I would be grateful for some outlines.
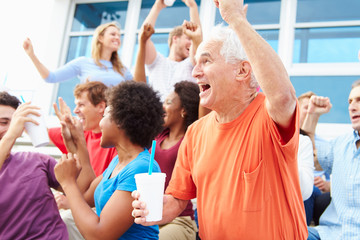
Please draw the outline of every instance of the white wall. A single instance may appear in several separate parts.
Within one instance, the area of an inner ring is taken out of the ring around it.
[[[0,22],[2,31],[0,45],[0,88],[4,88],[17,95],[21,94],[27,102],[31,100],[42,108],[47,115],[49,112],[53,94],[54,84],[48,84],[43,81],[30,60],[22,48],[22,43],[26,37],[30,37],[33,43],[36,54],[43,63],[50,69],[56,68],[59,64],[60,56],[69,6],[70,0],[11,0],[7,1],[0,1]]]

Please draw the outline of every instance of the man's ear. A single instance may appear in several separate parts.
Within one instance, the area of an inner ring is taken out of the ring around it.
[[[103,114],[105,110],[106,106],[106,105],[105,101],[102,101],[96,105],[97,108],[99,112],[101,112]]]
[[[241,81],[249,79],[251,79],[251,76],[252,70],[251,66],[249,62],[244,60],[237,64],[236,73],[236,79],[237,81]]]

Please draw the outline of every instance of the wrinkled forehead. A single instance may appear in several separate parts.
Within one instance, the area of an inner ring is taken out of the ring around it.
[[[197,49],[195,57],[195,58],[197,62],[199,60],[201,56],[209,56],[211,57],[216,56],[220,54],[220,50],[222,45],[221,43],[217,41],[212,40],[210,41],[205,41],[200,44]]]
[[[349,98],[350,99],[360,98],[360,85],[355,87],[350,91]]]

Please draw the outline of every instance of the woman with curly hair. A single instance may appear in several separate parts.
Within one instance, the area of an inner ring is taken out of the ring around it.
[[[119,83],[126,80],[132,80],[132,75],[128,69],[123,65],[119,57],[118,51],[120,47],[120,28],[116,22],[110,22],[98,26],[95,30],[92,41],[91,58],[83,56],[75,59],[65,64],[65,65],[54,71],[50,71],[38,59],[34,52],[32,43],[29,38],[25,39],[23,46],[25,51],[42,77],[46,82],[53,83],[65,81],[77,77],[79,78],[81,83],[85,82],[86,80],[103,82],[106,86],[114,86]]]
[[[93,180],[82,196],[78,186],[74,180],[77,173],[76,160],[70,156],[60,161],[55,169],[56,176],[68,198],[75,222],[84,239],[158,239],[158,226],[145,227],[134,223],[132,215],[132,201],[131,192],[136,189],[134,176],[138,173],[144,173],[148,171],[150,154],[146,148],[161,130],[163,123],[163,110],[157,93],[144,83],[126,81],[110,89],[108,104],[103,118],[100,122],[100,127],[102,132],[101,147],[115,147],[118,154],[112,161],[102,175]],[[79,150],[77,137],[81,132],[81,128],[74,133],[70,132]],[[153,172],[160,172],[160,167],[155,161]],[[66,121],[68,128],[72,130],[71,121]],[[96,214],[90,209],[94,204],[96,208]],[[79,158],[85,154],[78,153]]]
[[[182,141],[188,126],[198,119],[199,95],[199,88],[197,84],[189,81],[182,81],[174,84],[174,91],[168,95],[163,104],[163,108],[165,112],[164,117],[164,131],[156,137],[157,143],[156,142],[155,158],[161,168],[162,172],[166,172],[166,177],[165,188],[166,188],[170,180],[175,163],[179,147]],[[196,239],[197,228],[194,219],[194,214],[192,202],[190,200],[185,210],[176,218],[170,223],[159,227],[160,228],[159,240],[183,239]]]

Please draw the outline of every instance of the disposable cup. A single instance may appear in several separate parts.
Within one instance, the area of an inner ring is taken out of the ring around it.
[[[31,140],[34,147],[40,147],[49,144],[49,139],[46,125],[44,117],[41,111],[38,112],[42,115],[40,116],[36,116],[32,114],[29,114],[28,117],[30,117],[39,123],[39,125],[37,125],[31,122],[26,122],[25,125],[25,129]]]
[[[137,190],[140,194],[139,200],[145,202],[149,213],[146,217],[146,222],[156,221],[160,221],[162,218],[163,204],[163,200],[165,180],[166,174],[164,173],[153,173],[150,175],[147,173],[142,173],[137,175],[136,173],[135,178]]]
[[[164,0],[164,4],[167,6],[172,6],[174,4],[175,0]]]

